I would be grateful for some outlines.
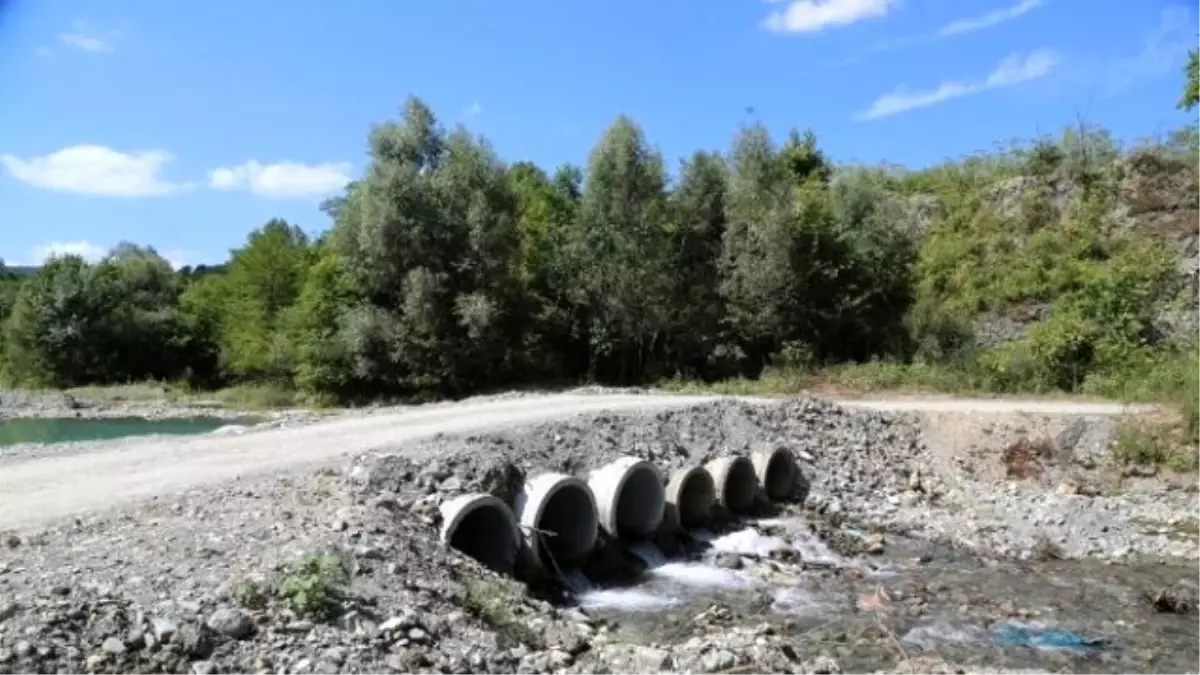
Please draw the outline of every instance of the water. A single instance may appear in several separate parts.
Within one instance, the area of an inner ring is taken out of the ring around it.
[[[87,441],[109,440],[133,436],[156,435],[193,435],[216,432],[226,434],[243,432],[246,424],[253,424],[256,420],[228,420],[210,417],[199,417],[150,420],[143,418],[58,418],[9,420],[0,422],[0,447],[25,443],[46,444]]]
[[[616,621],[623,640],[646,642],[681,642],[700,632],[696,618],[715,604],[728,607],[739,625],[773,624],[800,653],[830,653],[848,673],[899,668],[900,648],[911,657],[933,655],[964,666],[1073,672],[1194,672],[1200,657],[1200,630],[1194,615],[1157,614],[1144,597],[1147,592],[1185,579],[1196,580],[1197,565],[1163,562],[1111,565],[1096,561],[1026,562],[990,559],[926,542],[888,535],[885,555],[847,558],[832,551],[801,520],[776,520],[763,527],[724,534],[696,533],[714,553],[743,555],[741,569],[729,569],[705,560],[669,560],[658,550],[642,544],[633,552],[651,566],[634,587],[597,588],[589,583],[576,597],[591,611]],[[805,566],[771,559],[772,552],[788,546],[800,552]]]

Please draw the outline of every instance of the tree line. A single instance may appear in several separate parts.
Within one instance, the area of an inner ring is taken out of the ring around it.
[[[592,151],[586,170],[566,165],[550,175],[528,161],[506,166],[484,140],[462,129],[444,131],[423,102],[410,98],[399,120],[379,125],[369,135],[371,161],[362,178],[323,206],[334,225],[315,241],[286,221],[272,220],[252,234],[222,270],[176,272],[150,249],[124,243],[95,265],[69,255],[52,260],[6,300],[4,346],[7,374],[18,381],[61,386],[183,376],[202,384],[271,379],[343,398],[428,392],[453,395],[494,384],[553,379],[632,383],[673,375],[711,379],[736,374],[756,375],[767,363],[799,350],[816,359],[861,359],[903,351],[901,322],[911,300],[912,240],[895,227],[887,195],[870,183],[847,175],[838,180],[812,134],[794,133],[779,147],[761,125],[744,129],[727,155],[699,151],[683,163],[673,184],[662,158],[631,119],[617,118]]]
[[[361,178],[321,206],[333,224],[316,238],[280,219],[265,223],[223,265],[175,270],[151,248],[123,243],[96,264],[71,255],[52,258],[30,279],[0,271],[0,372],[11,384],[57,386],[183,379],[200,388],[266,381],[344,402],[384,396],[457,396],[490,387],[558,380],[634,384],[674,377],[708,380],[758,376],[767,367],[805,368],[842,362],[974,359],[1000,376],[1025,360],[1039,383],[1073,389],[1088,369],[1113,373],[1109,359],[1149,354],[1162,345],[1147,338],[1156,303],[1171,278],[1170,261],[1136,241],[1106,236],[1100,223],[1107,193],[1093,185],[1067,217],[1070,228],[1051,227],[1047,194],[1037,188],[1015,216],[996,217],[981,205],[982,190],[1010,169],[1051,182],[1074,166],[1071,144],[1043,143],[983,172],[969,162],[917,173],[834,165],[811,132],[792,131],[779,143],[758,123],[743,127],[725,152],[697,151],[672,171],[634,121],[622,115],[604,132],[583,167],[562,166],[550,174],[530,162],[502,162],[486,140],[460,128],[445,130],[425,103],[410,97],[397,120],[378,125],[369,132],[369,163]],[[973,347],[970,323],[975,315],[1032,300],[1062,300],[1052,332],[1028,336],[1020,355]],[[920,196],[932,190],[939,201],[931,216]],[[1029,235],[1010,245],[1013,226]],[[1020,267],[1022,287],[1013,288],[1012,272]]]

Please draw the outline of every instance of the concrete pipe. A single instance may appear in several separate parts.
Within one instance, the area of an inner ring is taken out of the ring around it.
[[[508,505],[496,497],[486,493],[475,493],[457,497],[446,501],[440,507],[442,518],[441,538],[444,543],[470,556],[494,571],[504,574],[512,573],[521,550],[522,538],[517,520]]]
[[[712,507],[716,500],[716,489],[712,475],[702,467],[694,466],[678,470],[671,477],[666,488],[667,516],[670,525],[676,528],[689,529],[706,525],[709,519]]]
[[[768,498],[772,501],[782,501],[791,497],[796,477],[797,467],[793,454],[786,448],[781,447],[771,451],[757,452],[752,454],[752,461],[756,475]]]
[[[653,463],[634,457],[626,456],[618,459],[593,472],[589,478],[588,485],[595,497],[600,526],[612,537],[636,539],[650,537],[662,524],[665,501],[665,493],[660,472]]]
[[[745,456],[729,456],[714,460],[705,465],[705,469],[713,479],[716,495],[716,502],[735,513],[747,511],[753,506],[759,485],[753,463]]]
[[[553,573],[577,565],[592,551],[598,536],[599,519],[594,496],[586,482],[573,476],[557,473],[546,473],[527,481],[515,500],[515,510],[521,526],[525,531],[531,554],[530,559],[537,568]]]

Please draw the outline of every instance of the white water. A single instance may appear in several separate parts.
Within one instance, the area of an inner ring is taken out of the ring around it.
[[[823,604],[804,584],[804,573],[797,567],[794,574],[768,573],[760,578],[765,568],[755,566],[749,571],[732,570],[704,562],[670,561],[655,544],[643,542],[630,545],[630,552],[646,563],[648,569],[644,580],[636,586],[620,588],[598,588],[578,572],[570,573],[565,582],[584,608],[622,612],[654,612],[675,606],[689,599],[715,598],[724,593],[764,587],[771,589],[774,611],[796,615],[810,615],[821,611]],[[863,567],[864,571],[875,572],[859,562],[846,559],[829,549],[801,519],[774,519],[757,523],[755,527],[769,527],[782,531],[780,535],[767,535],[752,526],[720,536],[708,531],[692,532],[695,538],[708,543],[712,551],[759,558],[768,556],[774,551],[789,548],[796,550],[805,562],[840,567]]]
[[[612,610],[628,612],[645,612],[666,609],[679,604],[680,598],[652,592],[636,587],[601,589],[586,592],[578,597],[580,606],[586,609],[597,610]]]
[[[700,589],[725,589],[748,588],[754,586],[754,582],[746,576],[736,571],[717,567],[709,564],[688,562],[670,562],[649,571],[649,577],[664,580],[688,587]]]
[[[232,424],[228,425],[224,425],[210,432],[211,435],[217,435],[221,436],[228,435],[236,435],[244,433],[249,429],[246,425]]]

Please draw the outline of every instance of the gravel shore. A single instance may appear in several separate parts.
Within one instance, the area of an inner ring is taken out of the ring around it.
[[[649,643],[626,640],[618,627],[588,612],[534,598],[516,581],[496,576],[436,541],[437,503],[453,494],[481,487],[506,497],[514,476],[547,468],[580,473],[620,454],[640,454],[666,469],[724,454],[785,445],[797,455],[809,486],[804,511],[832,547],[859,556],[839,538],[854,529],[943,544],[994,559],[1035,560],[1052,548],[1054,557],[1128,561],[1143,558],[1195,566],[1196,491],[1166,489],[1156,482],[1113,482],[1101,449],[1110,435],[1102,419],[971,423],[992,425],[992,434],[965,434],[988,442],[961,448],[914,416],[849,409],[818,400],[791,400],[763,405],[724,400],[679,409],[578,415],[570,419],[491,432],[441,436],[366,453],[350,462],[222,483],[59,523],[0,533],[0,672],[840,672],[841,645],[800,639],[751,615],[732,623],[698,617],[686,638]],[[1049,438],[1054,444],[1036,475],[1019,480],[1006,477],[1003,450],[1023,437]],[[892,657],[877,664],[881,671],[954,672],[958,665],[892,648],[897,636],[876,632],[854,638],[874,641]],[[1184,584],[1179,611],[1194,611],[1194,590]],[[801,553],[786,563],[803,572]]]

